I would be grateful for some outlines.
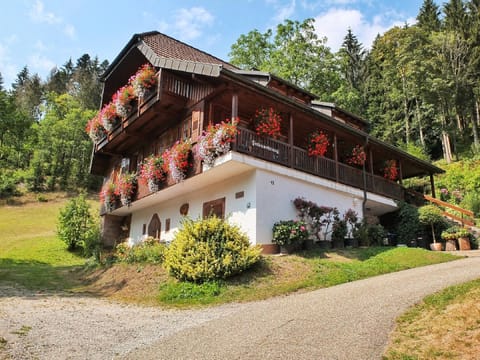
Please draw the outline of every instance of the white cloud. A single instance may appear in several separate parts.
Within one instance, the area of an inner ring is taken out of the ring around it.
[[[37,40],[35,44],[34,43],[34,48],[37,50],[42,52],[47,50],[48,48],[41,40]]]
[[[274,16],[274,20],[279,23],[283,22],[284,20],[289,18],[294,14],[296,6],[296,2],[295,0],[291,0],[288,4],[283,5],[278,5],[278,3],[275,4],[276,12]]]
[[[393,26],[399,25],[403,25],[404,23],[379,15],[374,16],[369,22],[359,10],[353,9],[332,8],[314,18],[316,33],[321,37],[326,36],[328,40],[327,44],[333,51],[337,51],[341,45],[349,27],[357,38],[363,44],[364,48],[370,48],[377,34],[382,34]],[[410,17],[407,22],[414,21]]]
[[[213,23],[215,18],[212,14],[205,9],[201,7],[193,7],[188,9],[184,8],[178,10],[175,14],[173,27],[177,36],[183,40],[186,41],[195,39],[201,36],[205,27],[210,27]]]
[[[44,5],[42,1],[38,0],[36,0],[35,4],[34,4],[29,13],[30,18],[35,22],[52,24],[61,23],[62,21],[61,17],[59,17],[52,12],[45,11]]]
[[[9,52],[9,48],[1,43],[0,44],[0,72],[2,76],[3,80],[3,85],[5,88],[9,88],[11,84],[14,80],[16,76],[17,70],[16,66],[12,61]],[[8,38],[7,41],[8,44]]]
[[[76,31],[74,26],[70,24],[67,24],[64,28],[64,33],[71,39],[75,38]]]
[[[42,71],[43,72],[47,72],[54,68],[56,65],[54,62],[43,55],[36,53],[37,54],[32,54],[29,58],[28,62],[30,67],[36,70]]]

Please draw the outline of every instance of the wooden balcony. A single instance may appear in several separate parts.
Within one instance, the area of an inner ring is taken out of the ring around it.
[[[158,86],[149,91],[144,97],[132,103],[132,109],[128,116],[120,120],[117,126],[110,132],[95,147],[95,152],[117,153],[121,153],[130,148],[134,143],[140,139],[145,139],[146,133],[150,136],[157,135],[165,130],[173,124],[180,113],[186,108],[189,103],[195,103],[206,97],[214,90],[213,86],[206,83],[193,81],[166,71],[158,71]]]
[[[365,172],[365,178],[362,170],[325,157],[310,157],[305,149],[293,146],[281,141],[269,138],[260,137],[253,131],[241,128],[234,145],[234,150],[242,153],[308,173],[360,189],[366,188],[367,191],[398,200],[403,200],[404,196],[403,186],[379,176]]]

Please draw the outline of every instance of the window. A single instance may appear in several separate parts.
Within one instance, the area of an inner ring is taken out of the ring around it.
[[[214,215],[219,218],[224,219],[225,213],[225,197],[211,201],[203,203],[203,218]]]
[[[161,224],[160,220],[157,214],[154,214],[152,217],[148,226],[148,235],[150,238],[150,236],[155,238],[160,240]]]

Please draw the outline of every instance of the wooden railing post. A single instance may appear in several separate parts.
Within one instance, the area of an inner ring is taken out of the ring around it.
[[[335,171],[335,175],[337,183],[339,180],[339,167],[338,150],[337,135],[338,134],[334,133],[334,137],[333,141],[334,141],[333,145],[334,151]]]
[[[289,164],[292,169],[294,166],[294,156],[295,156],[294,152],[293,133],[293,116],[294,115],[290,114],[289,119],[289,133],[288,137],[290,149],[290,155]]]

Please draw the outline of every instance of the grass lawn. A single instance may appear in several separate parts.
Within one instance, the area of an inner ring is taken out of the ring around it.
[[[390,339],[390,343],[384,357],[385,360],[441,359],[479,359],[480,327],[480,279],[474,281],[451,287],[425,298],[423,302],[412,308],[397,319],[397,326]]]
[[[72,287],[74,283],[70,271],[85,263],[84,259],[67,251],[64,243],[57,239],[55,234],[58,211],[66,203],[64,199],[54,199],[48,202],[36,202],[18,206],[0,206],[0,285],[9,285],[13,286],[17,284],[32,290],[66,290]]]
[[[249,301],[258,300],[289,293],[300,290],[311,290],[335,285],[400,270],[448,261],[459,258],[446,253],[434,252],[421,249],[411,248],[373,247],[330,251],[316,250],[285,256],[268,256],[252,269],[234,278],[224,281],[200,285],[178,282],[174,280],[168,280],[160,285],[160,293],[157,299],[160,303],[177,307],[207,304],[216,304],[237,301]]]
[[[385,247],[324,251],[319,249],[287,256],[265,256],[260,263],[244,273],[231,279],[202,285],[178,282],[170,277],[161,266],[145,264],[115,264],[109,267],[101,267],[92,271],[79,268],[86,262],[81,257],[66,251],[64,243],[57,239],[55,233],[58,210],[65,205],[66,199],[52,199],[47,202],[33,202],[20,206],[0,206],[0,285],[19,285],[32,290],[73,290],[135,303],[183,307],[239,301],[253,301],[294,292],[321,288],[390,272],[452,260],[457,257],[444,253],[408,248],[391,248]]]

